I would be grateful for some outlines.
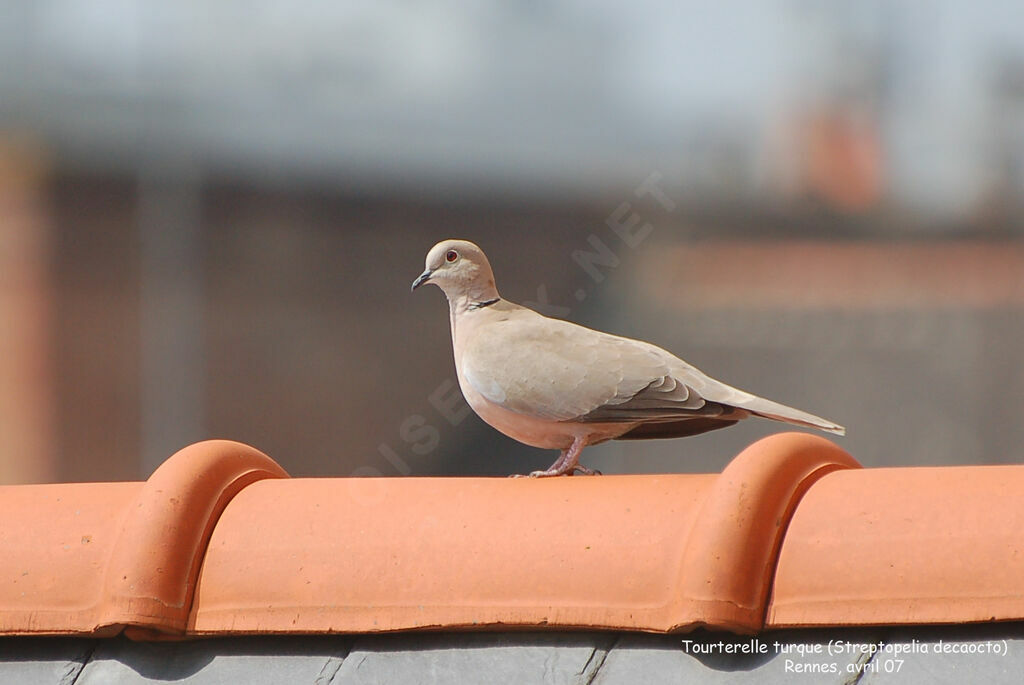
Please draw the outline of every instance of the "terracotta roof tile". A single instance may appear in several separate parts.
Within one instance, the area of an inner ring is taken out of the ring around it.
[[[209,441],[185,448],[166,461],[146,483],[114,483],[12,486],[0,488],[0,520],[6,522],[0,535],[0,576],[13,579],[0,593],[0,634],[65,633],[111,634],[131,625],[140,637],[147,631],[181,634],[191,607],[196,576],[210,533],[226,503],[241,489],[259,479],[285,476],[284,471],[265,455],[243,444],[226,441]]]
[[[344,480],[301,480],[257,484],[240,494],[224,513],[204,561],[192,630],[203,634],[230,631],[372,631],[445,626],[500,625],[589,625],[594,623],[640,627],[647,621],[664,621],[665,607],[673,602],[682,569],[685,538],[716,478],[704,475],[677,475],[648,478],[621,476],[582,479],[516,480],[501,478],[420,478]]]
[[[0,634],[119,632],[117,628],[107,631],[102,630],[98,616],[102,609],[107,562],[117,542],[117,527],[143,488],[143,483],[99,483],[60,485],[25,485],[0,487],[0,518],[4,523],[0,532],[0,578],[4,579],[0,593]]]
[[[529,480],[497,478],[433,478],[266,481],[246,489],[228,506],[210,542],[197,593],[192,632],[368,632],[445,626],[577,626],[665,631],[705,624],[749,632],[761,628],[778,542],[797,499],[814,480],[833,470],[857,464],[827,439],[792,432],[763,441],[739,455],[722,475],[615,476]]]
[[[1021,493],[1024,468],[1013,466],[865,470],[829,440],[798,432],[766,437],[737,456],[722,473],[517,480],[498,478],[291,479],[266,456],[244,445],[224,441],[200,442],[171,457],[147,482],[0,487],[0,570],[10,582],[0,585],[0,634],[111,634],[123,630],[136,639],[197,634],[363,632],[445,628],[560,627],[674,632],[702,625],[748,633],[769,627],[951,622],[1024,619]]]
[[[1024,610],[1024,466],[883,468],[830,474],[807,493],[790,525],[780,557],[768,623],[773,626],[820,625],[920,624],[1023,619]]]

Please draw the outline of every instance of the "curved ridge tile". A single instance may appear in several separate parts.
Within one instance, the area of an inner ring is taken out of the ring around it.
[[[755,632],[763,627],[767,600],[783,535],[802,496],[820,478],[836,470],[861,468],[855,459],[829,440],[812,434],[791,432],[769,436],[747,447],[721,473],[696,519],[687,544],[680,595],[688,615],[697,623],[743,632]]]
[[[191,445],[177,452],[161,465],[142,486],[132,504],[126,509],[106,569],[103,602],[98,613],[97,626],[127,625],[136,627],[125,630],[132,637],[153,637],[157,634],[179,634],[185,631],[199,568],[211,533],[221,513],[235,495],[254,482],[270,478],[288,478],[287,473],[267,455],[245,444],[226,440],[210,440]]]

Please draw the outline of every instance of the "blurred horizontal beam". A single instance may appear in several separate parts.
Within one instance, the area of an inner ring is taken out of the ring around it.
[[[636,272],[643,275],[639,285],[645,295],[664,307],[684,310],[734,308],[899,310],[908,309],[1024,307],[1024,244],[1020,241],[924,241],[917,243],[875,243],[844,241],[775,240],[771,241],[731,240],[697,243],[651,252]]]

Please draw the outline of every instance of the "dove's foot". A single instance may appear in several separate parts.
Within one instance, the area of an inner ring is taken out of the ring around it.
[[[570,476],[578,473],[589,476],[602,475],[601,471],[593,469],[577,464],[570,469],[560,470],[553,467],[546,470],[533,471],[528,474],[515,474],[510,477],[517,478],[539,478],[566,475]]]
[[[527,478],[549,478],[553,476],[565,476],[565,471],[557,471],[554,469],[549,469],[546,471],[531,471],[526,475],[522,477]]]
[[[537,478],[554,477],[564,475],[573,475],[572,470],[562,470],[554,465],[546,470],[539,470],[533,471],[527,474],[512,474],[510,478]]]
[[[593,470],[579,464],[578,459],[586,442],[581,438],[575,438],[571,446],[562,452],[557,460],[547,470],[530,472],[527,476],[517,474],[511,477],[525,477],[536,478],[572,475],[577,472],[587,475],[600,475],[599,471]]]
[[[528,474],[517,474],[511,477],[518,478],[538,478],[555,477],[567,474],[566,473],[550,468],[551,469],[533,471]]]

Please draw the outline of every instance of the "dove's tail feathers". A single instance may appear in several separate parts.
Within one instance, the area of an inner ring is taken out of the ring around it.
[[[752,401],[738,405],[756,415],[761,417],[820,430],[839,435],[846,435],[846,428],[828,420],[788,406],[760,398],[755,398]]]
[[[764,413],[757,411],[752,411],[752,414],[763,417],[792,424],[820,430],[842,436],[846,435],[846,429],[842,426],[822,418],[800,412],[797,413],[806,418],[798,418],[793,416],[774,413]]]
[[[709,378],[702,375],[694,380],[698,383],[699,392],[707,400],[744,410],[754,415],[770,419],[841,435],[845,435],[846,429],[839,424],[801,410],[769,400]]]

